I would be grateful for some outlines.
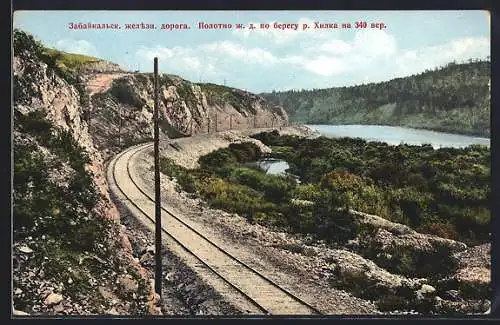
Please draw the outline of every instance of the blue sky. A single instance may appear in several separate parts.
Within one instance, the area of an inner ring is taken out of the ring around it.
[[[490,29],[488,12],[484,11],[19,11],[14,13],[14,26],[31,33],[46,45],[70,52],[91,55],[117,63],[128,69],[151,72],[153,68],[153,57],[158,56],[160,72],[176,74],[188,80],[217,83],[258,92],[277,90],[322,88],[353,85],[387,80],[416,73],[455,61],[460,62],[473,58],[484,58],[490,55]],[[69,22],[78,23],[117,23],[124,27],[119,30],[69,30]],[[198,22],[212,23],[255,24],[256,29],[198,30]],[[325,23],[350,23],[353,28],[337,29],[314,29],[314,22]],[[124,24],[141,22],[156,25],[158,30],[126,30]],[[159,29],[161,24],[187,23],[192,29],[168,31]],[[280,30],[272,28],[274,23],[299,23],[299,30]],[[369,27],[362,29],[354,28],[356,21],[366,21]],[[382,29],[370,28],[370,23],[382,22],[387,26]],[[271,24],[269,29],[259,29],[260,22]],[[308,24],[309,29],[302,30],[302,24]]]

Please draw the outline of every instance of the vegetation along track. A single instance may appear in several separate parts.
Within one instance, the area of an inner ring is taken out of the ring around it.
[[[183,220],[166,209],[162,207],[162,232],[167,235],[167,239],[179,246],[200,264],[210,272],[224,282],[226,288],[232,289],[230,296],[237,296],[241,299],[247,299],[247,305],[252,305],[255,313],[288,315],[297,314],[301,315],[322,314],[319,310],[297,297],[240,260],[224,250],[198,231],[193,228]],[[129,208],[131,205],[140,218],[147,218],[150,225],[154,223],[154,199],[139,187],[132,174],[130,163],[135,155],[151,147],[151,143],[132,147],[119,154],[111,161],[108,171],[114,184],[111,189],[119,192],[119,196],[127,201]]]

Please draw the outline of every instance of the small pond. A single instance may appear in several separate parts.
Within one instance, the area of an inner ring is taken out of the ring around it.
[[[275,175],[282,174],[286,174],[286,170],[289,168],[289,164],[285,161],[280,159],[272,158],[265,158],[255,162],[256,165],[266,172],[266,174],[271,174]]]

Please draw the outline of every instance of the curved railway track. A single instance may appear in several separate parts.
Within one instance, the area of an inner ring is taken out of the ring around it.
[[[181,218],[162,207],[162,230],[165,235],[179,245],[214,275],[242,297],[250,304],[254,306],[258,313],[288,315],[300,315],[323,314],[319,310],[288,291],[253,268],[223,249],[197,230],[192,227]],[[152,144],[133,146],[117,155],[110,163],[108,170],[116,188],[130,205],[150,223],[154,223],[154,200],[136,181],[131,170],[131,162],[136,155],[149,148]]]

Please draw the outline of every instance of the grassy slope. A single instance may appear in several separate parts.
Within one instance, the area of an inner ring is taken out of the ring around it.
[[[78,54],[69,53],[49,48],[43,48],[43,54],[46,55],[55,61],[56,67],[60,69],[65,71],[70,70],[74,71],[78,70],[88,64],[95,63],[102,61],[102,60],[94,57]]]

